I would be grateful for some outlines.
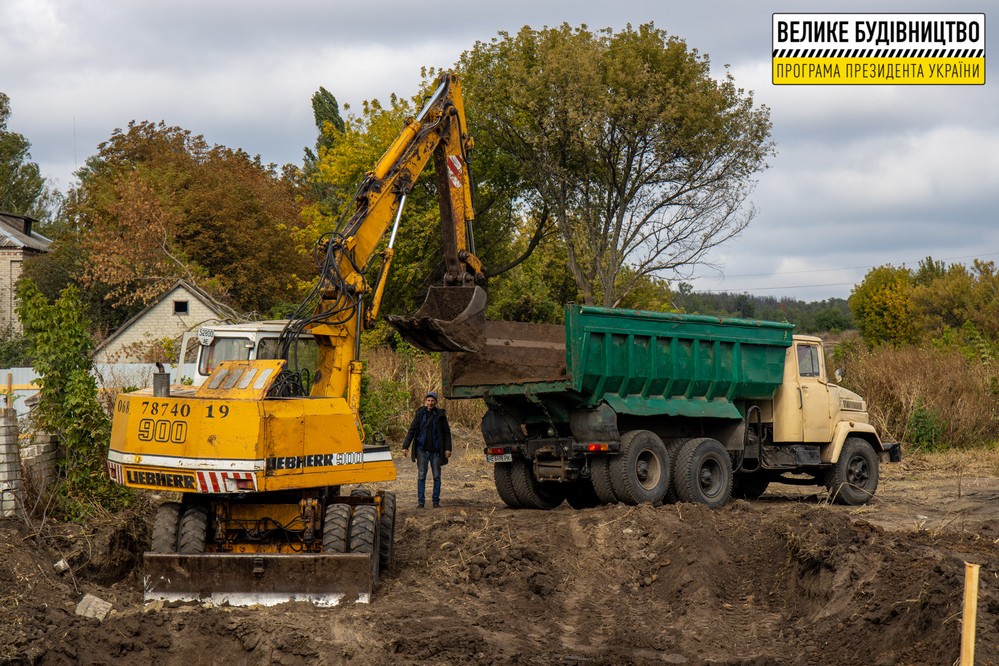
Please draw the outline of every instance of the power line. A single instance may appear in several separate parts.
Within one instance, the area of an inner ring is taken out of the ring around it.
[[[875,266],[845,266],[838,268],[816,268],[800,271],[781,271],[766,273],[742,273],[735,275],[722,275],[722,281],[731,278],[754,277],[769,277],[777,275],[802,275],[806,273],[831,273],[835,271],[845,271],[868,270]],[[955,261],[959,259],[980,259],[984,257],[994,257],[999,256],[999,252],[992,252],[985,254],[968,254],[961,257],[944,257],[940,259],[934,259],[934,261]],[[828,284],[800,285],[800,287],[835,287],[842,286],[842,284]],[[769,289],[795,289],[799,287],[759,287],[758,290]],[[913,261],[903,261],[902,265],[920,262],[927,257]],[[707,280],[712,279],[705,276],[691,278],[691,280]],[[851,281],[844,284],[853,284]]]

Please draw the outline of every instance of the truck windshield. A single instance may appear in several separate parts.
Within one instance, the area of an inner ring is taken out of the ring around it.
[[[203,347],[198,368],[200,375],[209,375],[222,361],[235,360],[248,360],[253,341],[249,338],[224,338],[216,337],[207,347]]]

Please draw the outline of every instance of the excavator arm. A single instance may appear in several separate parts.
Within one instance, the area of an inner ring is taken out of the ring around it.
[[[379,310],[394,252],[394,245],[405,200],[432,157],[434,161],[446,272],[443,286],[432,288],[423,307],[412,318],[390,317],[389,321],[410,341],[425,349],[439,351],[473,351],[477,346],[485,304],[485,292],[474,284],[484,278],[482,263],[475,254],[471,223],[474,217],[468,161],[472,143],[467,131],[460,84],[454,73],[443,73],[418,115],[407,120],[403,130],[364,179],[339,230],[324,238],[321,244],[320,300],[306,326],[320,345],[320,367],[311,395],[346,395],[353,408],[358,404],[360,382],[359,337],[362,326],[371,324]],[[382,265],[374,285],[369,285],[365,276],[375,255],[382,255]],[[391,225],[391,233],[387,248],[379,254],[376,250]]]

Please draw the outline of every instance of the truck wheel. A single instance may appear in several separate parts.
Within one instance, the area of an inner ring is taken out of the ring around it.
[[[371,491],[366,488],[362,488],[358,487],[351,490],[350,497],[371,497],[372,495]]]
[[[879,480],[879,460],[870,443],[860,437],[847,437],[837,462],[826,473],[825,484],[835,503],[854,506],[866,504],[874,496]]]
[[[518,499],[514,490],[512,473],[513,463],[505,462],[494,464],[494,480],[497,491],[502,501],[511,509],[519,509],[524,508]]]
[[[348,532],[352,509],[350,505],[346,504],[331,503],[326,507],[323,525],[323,553],[346,553],[348,544]]]
[[[574,509],[583,509],[596,507],[602,503],[596,493],[590,479],[581,477],[575,481],[568,484],[566,495],[566,501]]]
[[[619,502],[619,499],[615,492],[610,475],[609,456],[604,455],[596,456],[590,458],[591,473],[591,482],[597,496],[602,504],[615,504]]]
[[[680,448],[674,469],[674,482],[678,499],[683,502],[700,503],[712,508],[716,508],[726,503],[731,498],[733,479],[732,465],[728,452],[719,441],[708,438],[696,438],[688,441]]]
[[[610,460],[610,477],[615,493],[621,501],[629,505],[660,502],[666,493],[669,483],[670,460],[665,446],[660,438],[655,433],[645,430],[636,430],[625,433],[621,440],[621,453]]]
[[[512,479],[515,495],[523,508],[543,510],[551,510],[560,505],[565,499],[564,490],[558,487],[560,484],[548,484],[538,481],[534,475],[531,462],[525,459],[519,458],[514,460],[512,470]]]
[[[179,524],[179,536],[178,553],[183,554],[197,554],[204,553],[206,544],[208,523],[208,512],[206,507],[198,505],[192,505],[185,508]]]
[[[372,564],[372,581],[377,583],[379,568],[379,520],[377,507],[373,505],[358,505],[354,509],[349,532],[349,552],[367,554],[371,556]]]
[[[383,572],[390,567],[392,558],[394,539],[395,511],[396,505],[395,494],[390,492],[385,492],[382,496],[381,511],[379,523],[380,568]]]
[[[176,553],[178,548],[179,524],[182,507],[178,502],[165,502],[158,507],[152,531],[151,552],[156,553]]]
[[[769,485],[770,479],[766,472],[759,471],[754,473],[739,473],[735,474],[733,480],[732,497],[740,499],[752,500],[756,500],[765,492]]]
[[[674,472],[680,449],[690,438],[672,438],[664,442],[671,465],[668,476],[669,482],[667,490],[662,501],[665,503],[672,504],[676,503],[679,499],[676,492],[676,485],[674,481]]]

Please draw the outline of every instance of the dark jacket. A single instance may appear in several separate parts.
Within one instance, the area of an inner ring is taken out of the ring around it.
[[[418,432],[421,422],[426,436],[425,442],[430,444],[429,448],[441,453],[441,464],[447,464],[448,460],[442,453],[452,450],[452,443],[451,432],[445,410],[437,407],[424,420],[424,415],[428,414],[427,406],[421,406],[416,412],[403,443],[403,449],[411,449],[411,460],[416,461]]]

